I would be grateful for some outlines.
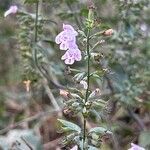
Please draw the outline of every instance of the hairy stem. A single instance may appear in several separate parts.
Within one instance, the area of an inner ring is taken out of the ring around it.
[[[90,38],[90,29],[88,29],[87,34],[87,43],[86,47],[87,55],[88,56],[87,59],[87,86],[85,100],[85,104],[87,102],[88,98],[89,88],[90,74],[90,46],[89,42]],[[84,120],[83,131],[83,150],[85,150],[85,146],[86,134],[86,117],[83,113]]]
[[[38,28],[38,17],[39,5],[39,1],[37,1],[36,4],[36,13],[35,26],[35,37],[34,42],[36,43],[37,42]]]
[[[90,29],[88,29],[87,36],[87,47],[86,45],[87,54],[88,58],[87,56],[87,88],[86,92],[85,103],[87,102],[89,89],[90,73],[90,51],[89,53],[90,49],[90,45],[89,42],[90,38],[89,37],[90,33]]]

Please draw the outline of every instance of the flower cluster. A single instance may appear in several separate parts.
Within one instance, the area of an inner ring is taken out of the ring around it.
[[[18,7],[15,5],[14,5],[10,6],[10,8],[4,13],[4,17],[6,17],[11,14],[16,14],[18,10]]]
[[[80,61],[82,57],[81,54],[81,52],[78,47],[76,43],[76,37],[78,34],[71,25],[63,24],[63,31],[56,36],[55,41],[58,44],[60,44],[60,50],[66,50],[66,52],[62,57],[62,58],[60,59],[65,60],[65,64],[69,64],[70,65],[74,63],[76,61]]]

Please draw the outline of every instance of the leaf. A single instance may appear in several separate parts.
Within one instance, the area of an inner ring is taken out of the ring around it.
[[[82,8],[80,12],[80,15],[86,17],[87,19],[88,15],[88,9],[86,8]]]
[[[77,73],[73,78],[74,80],[79,81],[80,81],[85,77],[86,73],[84,72],[80,72],[82,73]]]
[[[88,146],[88,150],[98,150],[96,147],[92,146]]]
[[[97,127],[90,129],[89,133],[94,133],[92,132],[99,134],[112,134],[112,132],[107,130],[108,129],[106,129],[102,127]]]
[[[143,147],[148,149],[149,147],[150,149],[150,140],[147,139],[150,139],[150,132],[146,131],[145,133],[145,131],[141,133],[139,139],[139,144]]]
[[[58,120],[61,124],[62,125],[62,129],[66,131],[72,131],[81,132],[81,128],[77,125],[71,122],[65,120],[59,119]]]
[[[86,38],[86,34],[81,30],[78,30],[78,32],[82,37]]]
[[[78,99],[82,100],[82,99],[78,94],[74,93],[70,93],[70,95],[73,97],[71,98]]]

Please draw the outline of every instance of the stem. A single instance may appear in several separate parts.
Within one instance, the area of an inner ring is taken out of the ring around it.
[[[38,35],[37,37],[38,31],[38,14],[39,8],[38,10],[39,5],[39,1],[37,1],[36,4],[36,13],[35,26],[35,37],[34,41],[36,44],[37,41],[37,39]]]
[[[37,1],[36,4],[35,8],[36,6],[36,12],[35,25],[35,32],[34,35],[35,33],[34,38],[34,44],[35,46],[38,40],[38,22],[39,8],[39,1]],[[35,65],[37,68],[40,74],[45,77],[45,74],[42,70],[38,64],[37,51],[37,50],[35,47],[33,51],[33,56]]]
[[[87,60],[87,88],[86,93],[85,104],[87,102],[88,96],[89,87],[90,75],[90,51],[89,53],[90,47],[89,42],[90,38],[89,37],[90,33],[90,29],[88,29],[87,36],[87,47],[86,45],[87,49],[86,47],[87,53],[87,57],[88,55]]]
[[[87,87],[85,99],[85,104],[87,102],[88,98],[89,87],[90,75],[90,46],[89,42],[90,38],[90,29],[88,29],[87,34],[87,43],[86,47],[87,55],[88,56],[87,59]],[[83,131],[83,150],[85,150],[85,146],[86,134],[86,117],[83,113],[84,120]]]

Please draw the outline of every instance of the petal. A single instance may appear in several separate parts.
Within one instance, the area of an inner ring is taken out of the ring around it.
[[[67,24],[63,24],[63,30],[71,31],[75,31],[73,27],[71,25]]]
[[[63,50],[67,50],[68,48],[68,43],[66,42],[62,42],[60,45],[60,49]]]
[[[61,34],[58,34],[55,39],[56,44],[60,44],[61,42]]]
[[[80,61],[82,58],[81,51],[79,49],[77,53],[76,51],[75,59],[76,61]]]
[[[69,42],[68,43],[68,49],[72,51],[78,49],[78,47],[75,42],[76,41],[71,42],[73,41]]]
[[[81,55],[77,55],[75,58],[76,61],[81,61],[82,57]]]
[[[68,52],[67,52],[60,58],[63,60],[67,59],[69,56]]]
[[[75,36],[79,35],[77,34],[79,33],[75,31],[75,30],[71,25],[67,24],[63,24],[63,30],[68,31],[66,32],[70,32]]]
[[[57,44],[61,44],[59,43],[63,42],[64,31],[61,32],[56,36],[55,41]]]
[[[7,17],[10,13],[11,15],[11,10],[7,10],[4,14],[4,17]]]
[[[19,8],[15,5],[13,6],[11,6],[10,9],[13,14],[17,13],[18,9]]]
[[[14,5],[15,6],[10,6],[10,8],[4,13],[4,17],[8,16],[9,14],[13,14],[17,13],[18,9],[18,7]]]
[[[73,65],[72,64],[74,63],[74,59],[72,58],[67,59],[65,60],[65,64]]]

